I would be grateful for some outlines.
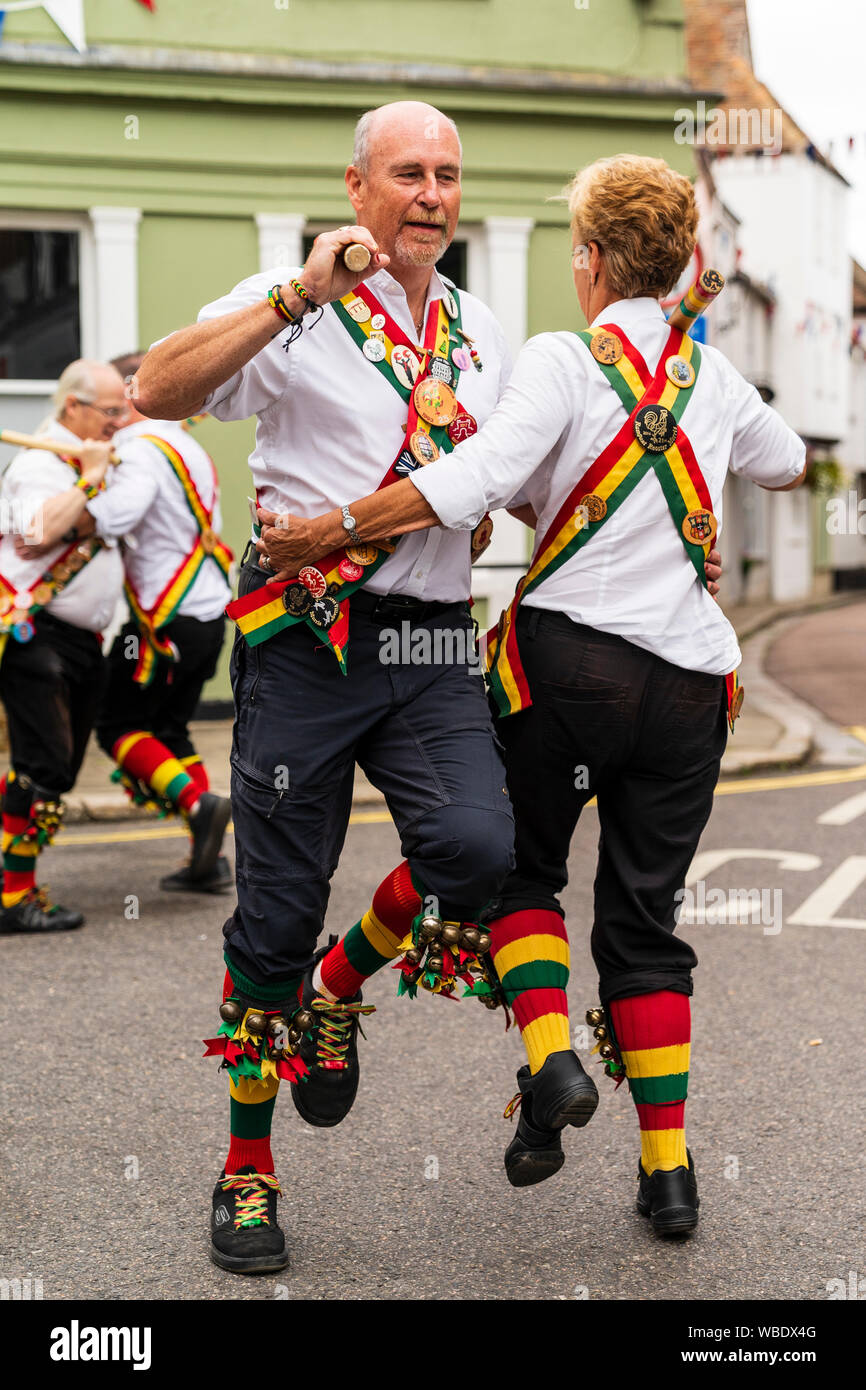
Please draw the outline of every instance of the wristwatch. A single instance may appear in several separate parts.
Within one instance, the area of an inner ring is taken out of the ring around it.
[[[356,522],[354,517],[351,515],[348,504],[344,504],[341,509],[342,517],[342,526],[344,530],[348,535],[348,539],[355,545],[363,544],[362,538],[357,533],[355,529]]]

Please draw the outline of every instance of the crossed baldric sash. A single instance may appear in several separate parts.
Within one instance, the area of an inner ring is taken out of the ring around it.
[[[455,398],[460,372],[471,364],[470,353],[460,344],[472,342],[462,331],[459,292],[448,289],[444,298],[430,302],[421,349],[411,342],[364,284],[332,305],[339,319],[371,365],[382,374],[408,406],[406,434],[397,455],[376,490],[387,487],[474,433],[478,425]],[[345,675],[351,595],[367,583],[394,551],[394,543],[346,545],[327,554],[314,566],[303,566],[295,580],[266,582],[262,587],[231,602],[225,610],[252,647],[287,627],[303,621],[332,649]]]
[[[700,347],[678,328],[672,328],[654,376],[640,354],[617,325],[612,324],[579,333],[628,414],[618,432],[566,497],[544,535],[537,541],[528,571],[518,582],[512,603],[503,611],[497,627],[488,634],[487,655],[489,689],[501,717],[529,707],[532,700],[517,644],[516,615],[521,599],[540,585],[589,542],[648,472],[655,471],[673,519],[700,582],[706,586],[705,561],[717,530],[710,493],[681,420],[691,398],[701,365]],[[730,728],[741,707],[743,694],[735,671],[726,676]]]
[[[177,661],[177,651],[168,638],[160,635],[160,631],[174,618],[184,598],[190,591],[204,563],[209,559],[215,562],[228,580],[233,555],[212,528],[213,511],[206,509],[184,460],[169,442],[151,434],[137,436],[152,444],[168,463],[181,485],[187,505],[195,520],[198,530],[193,547],[149,608],[144,607],[131,581],[127,578],[124,590],[133,617],[138,625],[142,639],[133,680],[144,688],[153,681],[158,660]]]

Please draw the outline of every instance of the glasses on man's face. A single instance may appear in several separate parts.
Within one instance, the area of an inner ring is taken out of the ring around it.
[[[128,407],[124,405],[119,407],[102,407],[94,402],[86,401],[80,398],[75,398],[78,403],[96,411],[102,414],[109,419],[115,420],[124,418],[128,413]]]

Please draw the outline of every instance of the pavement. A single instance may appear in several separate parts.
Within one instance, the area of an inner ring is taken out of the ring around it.
[[[744,706],[722,762],[722,777],[735,777],[810,764],[856,765],[864,760],[863,741],[846,729],[866,729],[866,598],[853,593],[790,604],[759,603],[732,607],[726,611],[739,636],[743,659],[739,675],[745,691]],[[132,805],[120,789],[109,781],[113,764],[92,739],[75,790],[67,799],[67,823],[155,818],[154,814]],[[204,720],[192,723],[193,739],[209,770],[215,792],[228,794],[231,720]],[[354,798],[355,807],[382,806],[383,797],[357,769]]]

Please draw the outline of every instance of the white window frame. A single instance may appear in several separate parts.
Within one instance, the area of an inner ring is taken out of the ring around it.
[[[81,340],[80,349],[82,358],[96,356],[96,322],[97,308],[95,262],[95,242],[92,223],[87,213],[57,213],[38,210],[4,210],[0,211],[0,229],[11,229],[29,231],[67,231],[79,233],[79,311]],[[51,395],[56,385],[56,379],[4,378],[0,380],[0,395],[33,396]]]
[[[462,288],[486,302],[488,291],[488,241],[486,227],[480,223],[460,223],[453,239],[467,244],[467,285],[457,287]],[[334,223],[318,220],[304,221],[300,236],[317,236],[323,232],[332,231],[335,227]]]

